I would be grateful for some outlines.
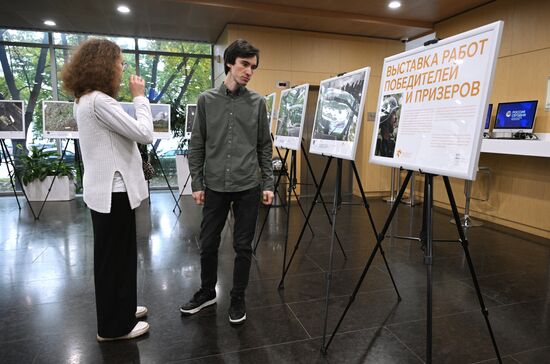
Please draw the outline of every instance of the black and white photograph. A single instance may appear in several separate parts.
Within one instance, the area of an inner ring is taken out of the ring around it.
[[[78,138],[78,129],[76,121],[73,115],[73,102],[65,101],[43,101],[43,125],[44,135],[49,138],[64,138],[73,139]]]
[[[24,101],[0,100],[0,139],[20,139],[25,137],[24,116]]]
[[[309,88],[309,84],[305,84],[281,91],[281,98],[277,120],[275,136],[275,146],[290,149],[296,150],[300,148],[301,137],[302,133]]]
[[[317,154],[330,155],[347,159],[353,159],[356,147],[356,138],[359,134],[363,111],[364,102],[370,69],[367,67],[341,76],[322,81],[320,87],[315,117],[314,121],[310,151]]]

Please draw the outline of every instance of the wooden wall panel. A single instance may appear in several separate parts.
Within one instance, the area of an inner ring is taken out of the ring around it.
[[[487,5],[440,23],[436,25],[437,36],[444,37],[464,31],[499,19],[505,22],[501,49],[497,65],[491,100],[495,107],[493,115],[499,102],[539,99],[535,132],[550,133],[550,113],[544,110],[547,80],[550,75],[550,1],[542,0],[525,1],[515,0],[498,0]],[[537,235],[550,238],[550,158],[543,158],[481,153],[479,165],[490,167],[492,176],[489,185],[490,192],[488,201],[471,200],[471,215]],[[464,207],[463,181],[452,180],[458,206]],[[436,186],[436,205],[448,206],[442,183],[438,182]],[[485,188],[479,180],[474,185],[474,194]]]
[[[514,1],[511,10],[513,18],[513,28],[510,34],[511,41],[512,53],[517,54],[542,49],[546,49],[550,48],[550,1],[544,0],[533,0],[529,1]]]

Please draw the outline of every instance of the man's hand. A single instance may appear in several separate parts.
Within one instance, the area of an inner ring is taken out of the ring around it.
[[[200,205],[204,205],[205,193],[204,191],[195,191],[197,192],[192,192],[192,196],[197,204]]]
[[[272,191],[263,191],[263,195],[262,202],[264,205],[271,205],[273,201],[274,196],[274,192]]]

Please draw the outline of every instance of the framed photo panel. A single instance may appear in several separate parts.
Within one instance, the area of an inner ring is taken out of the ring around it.
[[[370,153],[370,162],[388,166],[465,179],[475,179],[488,105],[503,26],[503,22],[499,21],[448,38],[431,45],[418,48],[386,58],[384,62],[376,117]]]
[[[290,89],[286,89],[281,92],[281,97],[278,114],[274,139],[274,146],[294,150],[299,150],[300,148],[308,96],[309,84],[304,84]]]
[[[355,155],[361,127],[370,71],[370,66],[347,73],[341,76],[321,81],[320,86],[310,146],[310,153],[318,154],[351,160],[355,160]]]
[[[67,101],[42,101],[43,121],[43,132],[45,138],[64,139],[78,139],[78,129],[76,121],[73,115],[73,109],[74,103]]]
[[[171,106],[168,104],[150,104],[153,121],[153,128],[154,126],[153,135],[154,139],[171,139]],[[130,116],[134,118],[136,117],[133,102],[120,102],[122,107]]]
[[[20,100],[0,100],[0,139],[25,139],[25,121],[24,117],[25,113],[25,109],[24,102]]]

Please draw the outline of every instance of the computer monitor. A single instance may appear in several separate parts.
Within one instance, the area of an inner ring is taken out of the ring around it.
[[[511,102],[503,103],[499,103],[498,106],[493,129],[493,132],[498,133],[518,133],[516,132],[532,133],[533,131],[538,100],[533,100],[531,101]]]
[[[484,129],[485,132],[488,132],[490,128],[491,115],[492,113],[493,104],[489,104],[488,107]]]

